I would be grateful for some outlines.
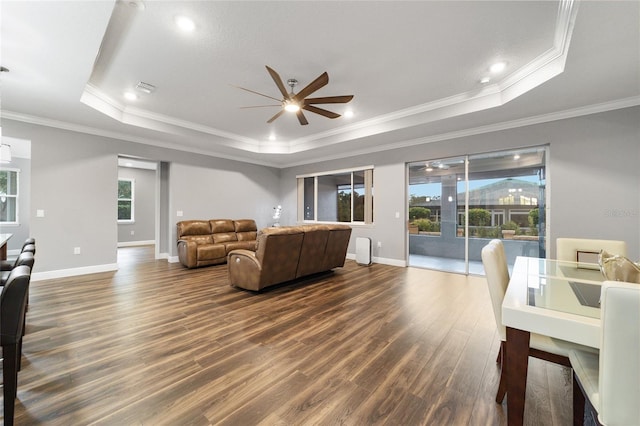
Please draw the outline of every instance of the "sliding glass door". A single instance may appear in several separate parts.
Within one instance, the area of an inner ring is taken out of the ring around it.
[[[545,257],[546,159],[546,147],[526,149],[444,159],[425,160],[408,164],[408,195],[409,265],[462,273],[483,274],[480,251],[493,238],[503,239],[509,265],[513,264],[517,255]]]

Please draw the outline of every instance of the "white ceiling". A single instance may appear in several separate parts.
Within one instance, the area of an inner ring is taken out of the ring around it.
[[[11,70],[0,75],[2,117],[121,138],[127,140],[280,167],[415,144],[640,104],[640,1],[352,1],[122,1],[1,1],[1,65]],[[295,116],[285,113],[272,124],[265,123],[279,107],[245,109],[241,106],[273,104],[271,100],[233,87],[239,86],[278,98],[280,93],[265,68],[265,64],[278,71],[283,80],[297,78],[299,90],[326,70],[331,81],[312,96],[355,95],[351,103],[320,106],[342,114],[348,106],[355,115],[332,120],[306,111],[308,126],[301,126]],[[140,93],[137,101],[126,101],[123,95],[141,80],[158,88],[151,95]],[[505,61],[508,68],[486,85],[480,83],[492,62]],[[175,15],[188,15],[196,22],[195,32],[183,33],[174,26]]]

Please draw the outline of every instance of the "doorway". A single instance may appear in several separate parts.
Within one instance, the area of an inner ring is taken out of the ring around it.
[[[519,254],[545,258],[546,212],[546,169],[547,147],[532,148],[412,162],[407,164],[408,176],[408,265],[459,273],[484,275],[480,254],[481,250],[492,238],[503,239],[508,262],[511,266]]]

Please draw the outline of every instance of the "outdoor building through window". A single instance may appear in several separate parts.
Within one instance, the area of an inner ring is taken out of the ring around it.
[[[130,222],[134,221],[134,179],[118,179],[118,222]]]
[[[498,238],[504,240],[508,259],[512,262],[518,254],[545,258],[546,251],[546,218],[547,212],[546,195],[546,167],[547,149],[544,145],[505,151],[482,153],[451,158],[431,159],[407,163],[408,183],[408,204],[407,231],[409,235],[409,260],[411,265],[430,265],[436,269],[444,266],[452,271],[482,273],[481,250],[491,239]]]
[[[373,223],[373,167],[368,167],[362,169],[321,173],[313,175],[298,176],[298,221],[326,222],[361,223]]]
[[[0,223],[7,224],[11,224],[18,223],[18,182],[19,172],[16,170],[0,170]]]

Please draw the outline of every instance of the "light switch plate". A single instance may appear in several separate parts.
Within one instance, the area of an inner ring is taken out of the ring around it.
[[[45,213],[43,209],[39,209],[37,210],[36,211],[36,217],[44,217],[45,215]]]

